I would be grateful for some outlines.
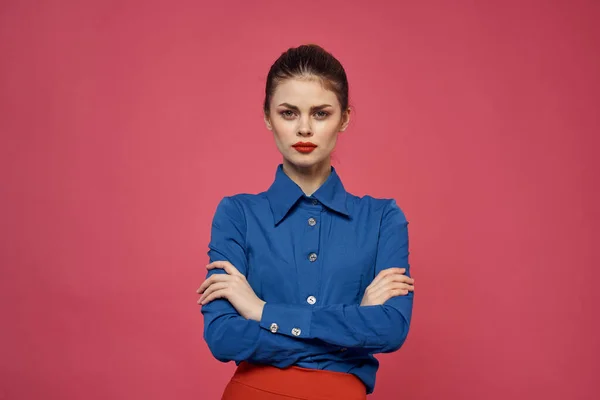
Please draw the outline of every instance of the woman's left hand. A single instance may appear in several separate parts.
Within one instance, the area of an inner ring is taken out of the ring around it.
[[[265,302],[258,298],[246,279],[246,277],[242,274],[228,261],[216,261],[207,265],[208,270],[219,268],[224,270],[227,274],[214,274],[204,281],[196,292],[202,295],[197,303],[204,305],[218,298],[227,299],[243,318],[257,321],[261,320],[263,310]]]

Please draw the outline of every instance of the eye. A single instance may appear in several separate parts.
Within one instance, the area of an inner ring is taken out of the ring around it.
[[[288,119],[289,119],[293,118],[294,114],[291,110],[283,110],[285,111],[281,111],[280,114],[283,118]]]
[[[317,111],[315,114],[315,116],[319,119],[324,119],[330,115],[328,112],[322,111]]]

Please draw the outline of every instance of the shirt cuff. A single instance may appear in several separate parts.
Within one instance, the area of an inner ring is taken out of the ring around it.
[[[261,328],[268,330],[273,333],[277,333],[300,338],[310,338],[310,328],[312,317],[312,310],[293,305],[277,304],[273,304],[267,302],[264,307],[260,324]]]

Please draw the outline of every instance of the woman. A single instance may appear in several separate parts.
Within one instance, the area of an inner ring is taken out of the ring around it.
[[[409,330],[413,299],[413,281],[409,274],[407,220],[394,200],[355,196],[347,192],[330,161],[339,134],[345,130],[350,120],[347,78],[342,65],[330,54],[317,45],[304,45],[284,52],[268,72],[263,117],[283,157],[270,189],[258,194],[240,194],[223,198],[217,208],[212,225],[207,279],[198,289],[205,327],[204,336],[213,355],[222,362],[234,360],[238,367],[222,399],[363,399],[373,391],[378,362],[372,355],[395,351],[403,344]]]

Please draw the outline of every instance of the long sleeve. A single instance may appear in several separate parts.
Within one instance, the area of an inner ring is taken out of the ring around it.
[[[413,300],[413,292],[408,294],[391,298],[385,304],[376,306],[340,305],[311,306],[267,303],[264,308],[260,326],[265,330],[269,330],[273,323],[278,326],[276,337],[287,336],[309,340],[318,339],[333,345],[354,348],[361,348],[371,353],[386,353],[399,349],[407,337],[411,320]],[[403,213],[393,199],[387,205],[382,217],[375,270],[375,275],[388,267],[405,267],[410,277],[408,257],[408,223]]]
[[[275,334],[261,328],[259,322],[242,318],[227,299],[217,299],[201,307],[204,320],[204,337],[214,357],[220,361],[246,361],[258,363],[267,363],[280,367],[292,365],[304,357],[332,353],[339,348],[316,339],[306,340]],[[210,261],[229,261],[243,274],[247,276],[248,268],[245,247],[246,226],[244,214],[233,197],[225,197],[219,204],[214,216],[211,231],[211,239],[208,252]],[[217,273],[226,273],[220,269],[215,269],[208,272],[207,277]]]

